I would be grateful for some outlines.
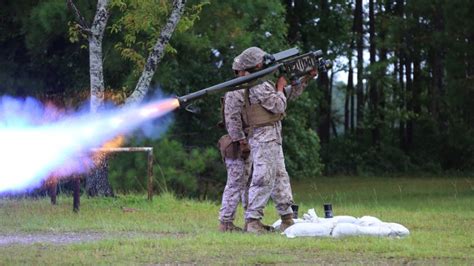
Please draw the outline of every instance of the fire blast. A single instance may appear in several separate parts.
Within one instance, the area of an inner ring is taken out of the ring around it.
[[[44,117],[50,117],[52,110],[33,99],[20,100],[5,96],[0,98],[0,192],[17,192],[36,187],[51,174],[63,176],[79,173],[83,173],[93,166],[91,149],[100,147],[105,143],[120,135],[125,134],[140,127],[148,121],[159,117],[179,107],[179,101],[175,99],[168,99],[156,101],[142,105],[128,107],[92,114],[88,113],[65,116],[53,122],[44,121]]]

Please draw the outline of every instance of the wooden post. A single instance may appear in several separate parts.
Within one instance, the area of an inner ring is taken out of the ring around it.
[[[47,181],[48,193],[50,197],[51,203],[52,205],[56,205],[57,201],[57,189],[58,181],[56,177],[51,177],[50,180]]]
[[[80,204],[80,176],[76,176],[74,179],[73,196],[73,210],[75,213],[79,212]]]
[[[148,200],[151,201],[152,201],[153,195],[153,162],[154,160],[153,155],[153,151],[152,149],[148,151],[148,167],[147,171],[148,175]]]

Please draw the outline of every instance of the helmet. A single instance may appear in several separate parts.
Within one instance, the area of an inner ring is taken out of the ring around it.
[[[264,61],[263,60],[263,59],[266,54],[263,50],[257,47],[250,47],[242,52],[242,53],[235,58],[232,67],[235,70],[241,70],[250,69],[254,67],[258,64]]]
[[[236,57],[235,57],[232,65],[232,69],[237,71],[244,70],[245,70],[245,68],[243,64],[241,62],[241,55],[240,55]]]

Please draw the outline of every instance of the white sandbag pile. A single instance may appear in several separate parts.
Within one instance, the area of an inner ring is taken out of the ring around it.
[[[282,234],[285,234],[288,238],[292,238],[305,236],[320,237],[330,237],[363,236],[394,237],[404,237],[409,235],[409,230],[402,225],[395,223],[386,223],[375,217],[369,216],[364,216],[360,218],[356,218],[351,216],[336,216],[332,218],[318,218],[314,209],[310,209],[308,213],[304,214],[302,219],[294,219],[295,224],[285,230]],[[273,225],[274,229],[279,229],[282,220],[278,220]]]

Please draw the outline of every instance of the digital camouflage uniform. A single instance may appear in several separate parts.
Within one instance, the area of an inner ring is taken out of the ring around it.
[[[253,172],[249,189],[249,201],[245,215],[245,219],[256,219],[261,220],[264,214],[263,210],[267,203],[270,196],[273,200],[280,216],[290,215],[293,213],[291,206],[293,203],[292,192],[288,173],[287,173],[284,161],[284,156],[282,148],[282,125],[280,120],[270,125],[252,128],[249,138],[249,142],[252,150],[253,166]],[[287,104],[287,97],[292,100],[300,96],[307,84],[306,78],[300,78],[298,85],[289,86],[290,90],[285,90],[288,95],[282,92],[278,92],[273,84],[269,82],[263,82],[249,89],[248,95],[250,104],[260,104],[263,108],[271,113],[277,114],[281,114],[285,112]],[[264,52],[260,48],[252,47],[243,52],[240,56],[241,64],[251,66],[263,59]]]
[[[292,214],[291,206],[293,202],[289,177],[284,164],[284,157],[282,149],[281,122],[279,121],[272,125],[254,128],[249,139],[251,150],[251,156],[246,160],[225,158],[228,174],[227,184],[224,192],[220,214],[220,221],[233,221],[238,203],[241,197],[245,212],[245,218],[261,219],[263,215],[263,210],[269,198],[272,198],[280,215]],[[242,115],[245,99],[245,90],[239,90],[226,93],[224,115],[225,113],[226,129],[234,142],[245,138],[242,121]],[[274,85],[268,82],[263,82],[249,89],[248,97],[251,104],[259,104],[268,111],[274,113],[284,113],[286,106],[286,97],[284,93],[276,91]],[[244,70],[256,65],[251,62],[256,58],[249,58],[244,55],[248,50],[257,51],[257,60],[262,60],[264,52],[260,48],[250,48],[234,59],[233,70]],[[306,80],[295,86],[289,86],[291,89],[285,91],[291,101],[301,95],[306,85]],[[249,188],[247,184],[252,166],[252,162],[254,168]]]
[[[225,162],[227,171],[227,181],[222,198],[222,203],[219,215],[219,220],[222,222],[232,222],[235,218],[235,214],[239,203],[241,200],[244,211],[247,207],[248,201],[248,181],[251,173],[252,161],[252,154],[247,159],[237,158],[238,159],[225,158]],[[233,141],[238,141],[246,138],[243,128],[242,115],[242,110],[244,102],[244,90],[226,92],[224,109],[225,125],[228,133]]]
[[[253,160],[253,173],[251,183],[249,189],[249,203],[245,214],[245,218],[260,219],[263,217],[263,209],[271,196],[275,203],[278,213],[281,215],[292,214],[291,206],[293,202],[291,188],[288,174],[285,167],[282,148],[281,125],[281,120],[272,125],[254,128],[249,140],[252,152]],[[268,82],[264,82],[251,88],[249,92],[250,104],[259,104],[267,110],[273,113],[284,113],[286,106],[286,98],[283,92],[277,92],[274,86]]]
[[[223,222],[232,222],[235,217],[235,213],[240,200],[245,211],[248,204],[248,183],[251,172],[252,164],[252,152],[249,158],[245,160],[240,158],[236,159],[225,158],[225,162],[227,170],[227,180],[222,199],[222,205],[219,216],[219,220]],[[225,106],[224,111],[226,124],[226,128],[233,141],[237,141],[246,138],[243,129],[241,114],[244,102],[244,90],[238,90],[225,93]],[[291,195],[291,187],[289,183],[289,178],[284,165],[284,159],[281,147],[281,136],[278,132],[280,147],[277,156],[278,159],[274,162],[283,162],[277,168],[279,173],[276,175],[282,178],[276,178],[274,188],[272,191],[272,197],[275,202],[283,195],[290,195],[290,202],[293,202]],[[301,85],[292,87],[290,95],[288,99],[292,100],[300,96],[304,89],[307,83],[300,83]],[[283,211],[280,213],[288,214],[286,204],[282,206]],[[281,133],[281,124],[279,121],[278,126]],[[273,86],[267,82],[267,86]],[[258,132],[257,128],[255,131]]]

